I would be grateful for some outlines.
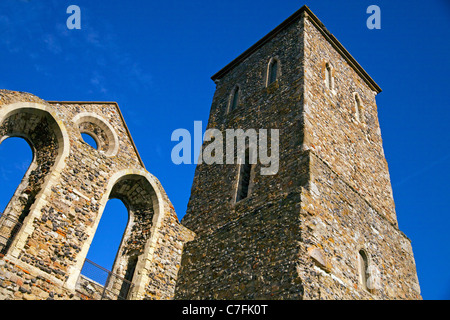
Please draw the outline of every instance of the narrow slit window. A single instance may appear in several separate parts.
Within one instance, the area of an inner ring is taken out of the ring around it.
[[[268,86],[277,80],[278,70],[278,61],[275,59],[271,61],[271,62],[269,65]]]
[[[355,94],[355,116],[358,122],[362,122],[363,120],[363,112],[362,107],[361,100],[358,94]]]
[[[363,289],[367,290],[368,270],[368,260],[367,255],[364,250],[360,250],[359,253],[359,271],[360,285],[361,283]]]
[[[239,87],[236,87],[233,92],[230,108],[230,112],[231,111],[237,108],[238,103],[239,99]]]
[[[329,89],[332,89],[332,76],[331,67],[329,63],[326,63],[325,78],[326,87]]]
[[[133,278],[134,273],[137,265],[138,259],[138,257],[130,257],[127,266],[124,278],[128,281],[123,281],[120,290],[119,296],[125,298],[126,298],[130,290],[131,285]]]
[[[249,150],[248,147],[245,153],[245,161],[240,166],[239,180],[236,198],[236,202],[237,202],[244,199],[248,197],[249,193],[250,181],[251,178],[252,164],[250,164]]]

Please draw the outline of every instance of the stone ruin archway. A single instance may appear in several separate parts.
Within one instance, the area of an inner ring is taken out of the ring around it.
[[[31,282],[36,285],[24,284],[21,292],[14,290],[14,286],[0,286],[0,299],[84,299],[83,294],[77,290],[77,283],[91,243],[107,202],[112,198],[119,198],[128,207],[129,221],[114,266],[111,271],[132,282],[133,288],[126,299],[173,299],[174,292],[184,244],[192,240],[195,235],[181,224],[160,182],[146,170],[117,104],[113,102],[71,102],[45,101],[29,93],[0,90],[0,142],[9,137],[21,137],[27,141],[34,154],[32,163],[12,200],[8,211],[20,226],[14,236],[6,235],[7,251],[0,253],[0,275],[8,282]],[[91,148],[82,139],[81,133],[87,133],[96,137],[99,149]],[[110,286],[117,286],[122,284],[113,281]],[[13,274],[10,270],[21,270]]]
[[[32,151],[32,161],[22,180],[0,218],[1,237],[0,242],[0,251],[4,254],[12,248],[18,249],[20,241],[16,235],[25,236],[20,230],[27,229],[29,222],[34,214],[38,214],[38,209],[42,200],[42,195],[51,179],[64,165],[64,159],[68,153],[67,132],[61,122],[49,107],[39,103],[14,103],[3,107],[0,111],[0,143],[9,137],[19,137],[25,139]]]
[[[128,211],[128,222],[123,235],[121,243],[117,252],[112,271],[112,273],[119,276],[114,278],[107,285],[111,291],[118,292],[122,296],[128,295],[129,283],[139,288],[142,280],[139,278],[140,270],[144,264],[149,252],[148,249],[151,239],[154,234],[160,211],[159,208],[159,200],[155,190],[147,178],[140,174],[126,174],[118,179],[114,184],[110,192],[108,199],[119,199],[124,203]]]
[[[107,291],[112,293],[112,298],[117,295],[124,299],[124,291],[128,299],[142,299],[147,297],[149,287],[154,287],[158,290],[167,290],[166,286],[162,288],[160,283],[152,284],[152,280],[149,274],[151,269],[161,267],[159,254],[170,247],[161,242],[169,219],[173,219],[173,208],[158,180],[148,172],[141,170],[131,170],[127,169],[114,174],[110,179],[104,195],[100,202],[99,214],[89,234],[90,241],[85,243],[78,261],[78,273],[73,273],[68,283],[79,289],[82,281],[79,277],[84,262],[104,211],[107,202],[111,199],[118,199],[122,201],[128,210],[128,221],[111,271],[113,276],[105,285]],[[173,235],[180,245],[185,241],[181,235],[177,231]],[[126,293],[128,282],[133,283],[131,292]],[[168,295],[173,291],[174,287],[169,289]]]

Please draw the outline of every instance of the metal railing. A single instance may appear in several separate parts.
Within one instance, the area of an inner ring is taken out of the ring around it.
[[[98,300],[126,300],[133,286],[131,282],[120,276],[110,271],[87,259],[86,259],[77,282],[76,289],[80,293],[87,299]]]
[[[20,230],[23,224],[15,217],[1,214],[0,217],[0,254],[6,254],[8,249],[16,235]]]

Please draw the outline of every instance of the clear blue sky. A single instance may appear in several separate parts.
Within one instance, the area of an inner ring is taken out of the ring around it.
[[[176,143],[171,141],[171,133],[178,128],[193,129],[194,121],[202,121],[205,127],[215,87],[210,77],[306,3],[312,10],[382,88],[377,100],[385,151],[389,166],[400,229],[412,240],[422,294],[425,299],[450,299],[450,228],[449,191],[450,136],[448,130],[450,119],[449,93],[450,63],[450,0],[412,1],[363,0],[305,1],[245,0],[220,1],[214,0],[169,1],[2,0],[0,4],[0,88],[32,93],[46,100],[116,101],[120,106],[141,156],[148,170],[159,178],[173,203],[180,218],[184,215],[189,196],[195,165],[175,165],[170,161],[171,150]],[[30,149],[18,139],[7,139],[0,147],[0,206],[3,210],[29,163]],[[366,8],[373,3],[381,8],[381,30],[369,30],[366,26]],[[73,3],[81,8],[81,30],[67,30],[67,7]],[[113,208],[117,205],[111,201],[106,229],[112,230],[111,220],[117,221]],[[108,262],[90,254],[91,258],[108,267]],[[124,209],[119,215],[126,220]]]

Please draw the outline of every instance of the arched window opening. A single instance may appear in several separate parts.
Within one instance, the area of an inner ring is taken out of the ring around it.
[[[231,111],[237,108],[239,100],[240,89],[237,85],[233,91],[233,92],[230,105],[230,111]]]
[[[367,285],[368,275],[368,267],[369,267],[368,263],[368,259],[367,255],[365,251],[361,249],[358,256],[359,260],[359,277],[360,283],[363,289],[366,290],[368,289]]]
[[[144,176],[133,174],[123,176],[116,181],[109,193],[109,200],[103,211],[101,219],[98,224],[87,258],[80,276],[77,281],[77,288],[96,299],[127,299],[137,290],[142,290],[135,285],[141,281],[139,277],[134,277],[142,257],[146,252],[147,245],[152,235],[153,217],[159,213],[158,198],[156,193],[148,179]],[[108,274],[101,282],[84,272],[85,266],[99,273],[99,269]],[[120,208],[128,214],[122,214],[120,224],[118,215],[109,208],[111,204],[116,205],[117,201],[121,203]],[[104,256],[106,250],[108,250],[107,260],[102,260],[94,255],[95,251]],[[92,293],[93,289],[87,290],[88,287],[95,287],[104,293],[100,296]],[[97,263],[92,263],[90,259],[95,259]],[[102,264],[103,268],[97,265]],[[113,244],[112,239],[115,239]]]
[[[52,115],[45,111],[35,108],[17,108],[8,113],[0,122],[0,141],[2,141],[2,149],[8,146],[9,142],[25,141],[29,144],[25,149],[31,150],[31,161],[18,160],[21,152],[18,150],[8,151],[8,156],[15,156],[10,160],[2,160],[3,170],[3,175],[9,171],[18,175],[16,181],[21,179],[20,183],[8,183],[2,181],[1,188],[18,186],[14,193],[2,190],[2,197],[11,198],[4,208],[6,200],[2,201],[3,214],[0,219],[0,227],[2,240],[0,251],[4,254],[9,251],[24,223],[28,225],[34,221],[25,220],[32,213],[33,205],[46,183],[49,175],[64,149],[61,128]],[[13,138],[20,138],[19,141]],[[7,156],[2,153],[2,157]],[[25,176],[22,171],[26,171]],[[5,178],[0,175],[0,179]]]
[[[332,70],[330,65],[327,61],[325,68],[325,83],[327,88],[331,90],[333,89],[333,88]]]
[[[268,85],[269,85],[276,81],[278,76],[278,72],[279,64],[277,60],[275,59],[273,59],[270,63],[268,69]]]
[[[72,120],[78,127],[84,141],[100,152],[105,154],[107,156],[112,156],[117,154],[119,146],[117,131],[109,124],[107,120],[93,113],[85,112],[77,115]],[[91,142],[93,138],[95,144]]]
[[[121,200],[113,198],[107,202],[92,242],[90,246],[88,254],[81,271],[81,276],[78,280],[77,287],[80,292],[96,300],[111,299],[121,300],[126,299],[132,287],[132,277],[136,264],[134,260],[130,259],[124,276],[121,265],[117,263],[122,250],[121,247],[127,229],[129,217],[129,210]],[[134,263],[134,266],[129,266]]]
[[[81,275],[88,279],[81,287],[87,288],[86,293],[91,294],[94,299],[102,299],[114,296],[109,292],[115,292],[110,288],[118,278],[112,272],[114,264],[128,221],[128,211],[123,202],[117,199],[110,199],[106,205],[94,236],[85,262],[81,271]],[[92,294],[95,290],[103,295],[98,297]],[[113,298],[123,298],[119,294]]]
[[[253,166],[250,162],[250,155],[249,148],[247,148],[245,152],[245,158],[244,162],[240,164],[239,179],[236,197],[236,202],[237,202],[244,199],[248,197],[250,188],[252,168]]]
[[[89,145],[96,150],[98,149],[98,145],[96,140],[90,135],[87,133],[81,133],[81,134],[83,141]]]
[[[111,199],[107,202],[88,253],[87,258],[103,266],[109,270],[111,270],[125,230],[128,222],[128,210],[122,201],[118,199]]]
[[[0,253],[5,254],[17,233],[21,228],[24,217],[22,212],[10,214],[17,201],[21,204],[25,204],[30,201],[29,196],[24,189],[26,183],[21,182],[26,179],[27,173],[33,158],[33,153],[28,143],[23,138],[9,138],[0,143]]]
[[[0,144],[0,215],[4,213],[9,203],[25,175],[32,161],[33,157],[32,150],[27,142],[21,138],[13,137],[5,140]]]

